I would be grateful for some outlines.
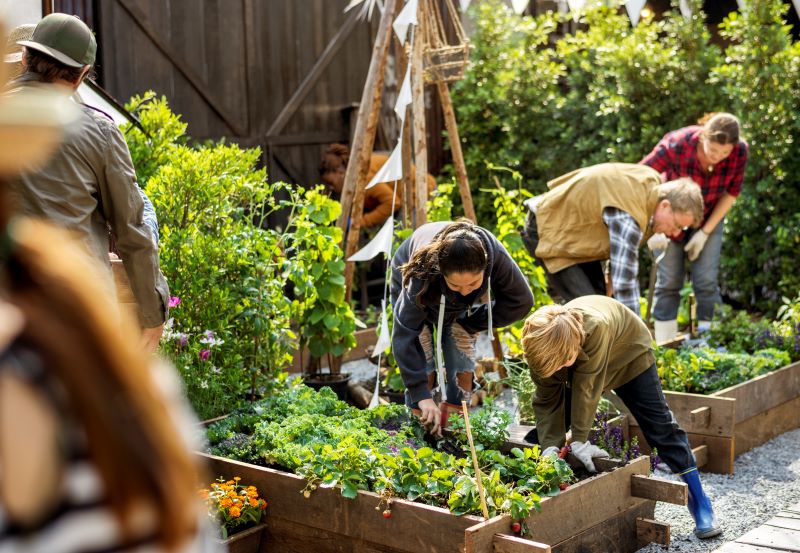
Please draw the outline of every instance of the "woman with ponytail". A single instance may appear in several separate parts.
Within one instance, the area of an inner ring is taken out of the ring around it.
[[[0,551],[70,553],[109,551],[207,551],[209,542],[200,530],[206,515],[196,493],[200,479],[197,461],[186,438],[191,432],[189,411],[178,396],[177,380],[166,366],[155,367],[135,343],[124,339],[115,305],[98,297],[97,287],[109,285],[107,271],[65,232],[42,222],[15,216],[6,179],[17,172],[43,163],[58,141],[59,133],[75,120],[74,107],[64,94],[44,92],[0,98],[0,468]]]
[[[479,332],[505,326],[524,318],[533,306],[533,297],[525,277],[501,243],[488,231],[465,220],[454,222],[428,223],[418,228],[398,249],[392,261],[392,298],[394,319],[392,350],[407,389],[406,404],[420,409],[422,422],[430,427],[432,433],[439,432],[442,411],[433,396],[433,389],[439,388],[441,401],[459,405],[464,393],[472,392],[475,363],[475,341]]]

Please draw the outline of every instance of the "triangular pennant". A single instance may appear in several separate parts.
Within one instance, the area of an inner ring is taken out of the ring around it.
[[[418,0],[408,0],[408,1],[395,20],[392,26],[401,44],[405,45],[408,28],[411,25],[417,25],[417,8]]]
[[[465,12],[468,8],[471,2],[471,0],[460,0],[460,7],[462,12]]]
[[[402,133],[394,150],[388,159],[367,185],[366,190],[380,183],[387,182],[393,182],[403,178],[402,157]]]
[[[640,17],[641,11],[646,3],[646,0],[628,0],[625,4],[626,9],[634,27],[638,24]]]
[[[800,0],[792,0],[796,11],[797,11],[798,15],[800,15]]]
[[[511,0],[512,8],[517,15],[523,13],[528,6],[530,0]]]
[[[745,6],[745,0],[737,0],[737,3],[739,11],[743,10]]]
[[[407,108],[412,102],[412,93],[410,73],[411,64],[409,63],[401,86],[398,95],[394,110],[399,119],[403,122],[405,119]]]
[[[372,259],[382,252],[389,257],[391,251],[394,227],[394,220],[392,215],[386,221],[381,229],[373,239],[360,250],[353,254],[348,260],[349,262],[362,261],[367,261]]]
[[[567,4],[570,10],[573,11],[578,11],[582,9],[585,5],[585,0],[567,0]]]
[[[679,0],[679,8],[681,13],[683,17],[687,19],[691,18],[692,14],[691,8],[686,0]]]
[[[391,339],[389,330],[386,306],[386,300],[382,300],[382,311],[379,323],[380,332],[375,346],[373,351],[376,353],[384,353],[391,345]]]

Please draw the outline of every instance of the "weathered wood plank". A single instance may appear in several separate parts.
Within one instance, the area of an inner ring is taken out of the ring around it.
[[[736,440],[735,449],[735,455],[741,454],[767,442],[771,439],[781,434],[800,427],[800,395],[789,401],[785,402],[741,422],[737,423],[735,433]]]
[[[498,515],[465,530],[465,553],[485,553],[491,550],[495,535],[503,532],[510,533],[512,520],[510,515]]]
[[[266,535],[262,540],[259,553],[364,553],[407,553],[406,549],[395,549],[380,543],[352,539],[351,537],[317,528],[311,528],[304,524],[287,520],[271,513],[265,520],[267,524]]]
[[[380,510],[376,510],[380,502],[379,495],[369,492],[361,492],[358,498],[350,500],[341,497],[339,490],[328,488],[318,488],[307,499],[301,494],[307,482],[299,476],[275,470],[212,456],[201,454],[209,464],[212,475],[230,478],[236,475],[261,490],[264,498],[273,506],[279,505],[280,517],[285,520],[346,537],[350,540],[367,542],[374,541],[377,532],[381,537],[381,541],[387,548],[410,552],[425,551],[440,552],[453,551],[453,536],[463,537],[466,529],[482,521],[481,517],[467,516],[455,517],[446,509],[400,500],[393,500],[391,506],[392,518],[384,519]]]
[[[737,399],[736,418],[737,423],[743,421],[800,396],[800,362],[796,362],[776,371],[760,376],[748,381],[715,393],[712,397],[723,397]]]
[[[793,530],[800,531],[800,517],[783,517],[780,513],[776,516],[766,522],[765,525],[773,526],[773,527],[789,529]]]
[[[551,546],[553,553],[626,553],[636,551],[643,545],[637,540],[636,523],[637,518],[652,518],[655,510],[655,502],[645,501],[639,505],[631,507],[621,512],[597,525],[580,532],[557,544]]]
[[[739,543],[737,542],[730,542],[715,550],[713,553],[786,553],[786,552],[771,548]]]
[[[550,544],[557,544],[587,529],[602,523],[620,512],[647,502],[648,501],[631,496],[631,474],[649,474],[649,458],[640,457],[624,467],[577,483],[555,497],[544,498],[541,502],[541,511],[532,513],[526,520],[533,540]],[[587,509],[585,505],[591,505],[592,509]],[[565,517],[564,513],[570,513],[569,517]]]
[[[705,467],[708,463],[708,448],[705,444],[692,449],[696,462],[696,466],[699,468]]]
[[[694,450],[701,446],[707,446],[707,460],[703,465],[697,464],[706,472],[725,474],[733,474],[734,470],[734,456],[735,440],[731,437],[710,436],[690,433],[688,436],[691,445]],[[630,428],[632,436],[637,436],[642,454],[650,454],[651,450],[638,426],[631,424]]]
[[[733,436],[734,432],[736,417],[735,413],[737,402],[728,397],[705,396],[697,394],[667,391],[665,389],[664,394],[668,405],[683,429],[688,433],[694,433],[715,436]],[[708,407],[710,411],[707,416],[703,415],[699,417],[695,416],[693,421],[692,412],[704,407]],[[635,424],[633,417],[630,424]]]
[[[670,525],[654,520],[640,517],[636,519],[636,524],[637,538],[642,544],[655,543],[663,545],[669,545],[670,541]]]
[[[800,531],[782,528],[777,528],[770,526],[762,526],[745,534],[736,540],[739,543],[771,548],[789,552],[795,552],[800,551]]]
[[[631,478],[631,492],[633,496],[641,498],[681,505],[687,505],[688,497],[688,489],[685,483],[654,477],[649,477],[644,475],[634,474]]]
[[[498,534],[493,535],[493,549],[494,553],[551,553],[551,548],[549,545],[513,536]],[[485,549],[484,551],[488,553],[491,549]]]

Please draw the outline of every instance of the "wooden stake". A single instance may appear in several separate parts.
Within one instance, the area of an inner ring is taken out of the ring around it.
[[[341,198],[342,211],[338,223],[346,236],[345,259],[351,256],[358,248],[367,174],[375,137],[381,100],[385,69],[392,33],[392,23],[396,14],[398,4],[397,0],[386,0],[384,12],[379,25],[367,78],[361,100],[351,152],[350,161],[347,168]],[[348,261],[345,268],[346,290],[346,302],[351,299],[354,264]]]
[[[443,111],[456,173],[456,179],[458,184],[465,216],[474,223],[477,223],[477,219],[472,198],[458,130],[454,111],[448,85],[443,81],[437,81],[439,96]]]
[[[485,496],[485,492],[482,484],[481,473],[478,462],[472,435],[468,408],[466,401],[461,400],[462,408],[468,440],[472,457],[476,480],[480,498],[483,515],[485,519],[489,520],[489,515]]]
[[[412,103],[414,138],[414,153],[416,194],[415,225],[419,227],[427,222],[426,203],[428,198],[427,181],[427,168],[426,131],[424,92],[423,54],[425,30],[423,24],[425,20],[424,11],[425,2],[419,2],[417,14],[418,25],[414,32],[414,42],[411,57]]]
[[[406,117],[403,125],[402,146],[401,146],[403,178],[401,182],[403,198],[403,214],[404,228],[413,228],[413,216],[415,203],[415,193],[414,180],[412,174],[412,161],[411,126],[410,122],[411,116],[411,107],[406,107]]]

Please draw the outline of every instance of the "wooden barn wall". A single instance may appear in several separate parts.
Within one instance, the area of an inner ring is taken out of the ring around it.
[[[167,98],[171,106],[188,124],[188,133],[197,140],[225,138],[246,146],[264,146],[265,133],[345,20],[345,0],[55,0],[54,10],[80,15],[97,32],[99,44],[98,73],[101,84],[114,96],[123,102],[150,89]],[[318,182],[317,166],[321,152],[330,139],[347,141],[350,123],[347,109],[359,103],[368,68],[379,16],[374,14],[371,22],[359,22],[327,69],[280,134],[301,137],[305,145],[280,145],[272,147],[281,164],[271,166],[271,180],[286,180],[308,185]],[[429,116],[430,170],[438,171],[441,166],[442,125],[434,89],[428,89],[428,102],[434,109]],[[388,147],[384,140],[377,147]]]

